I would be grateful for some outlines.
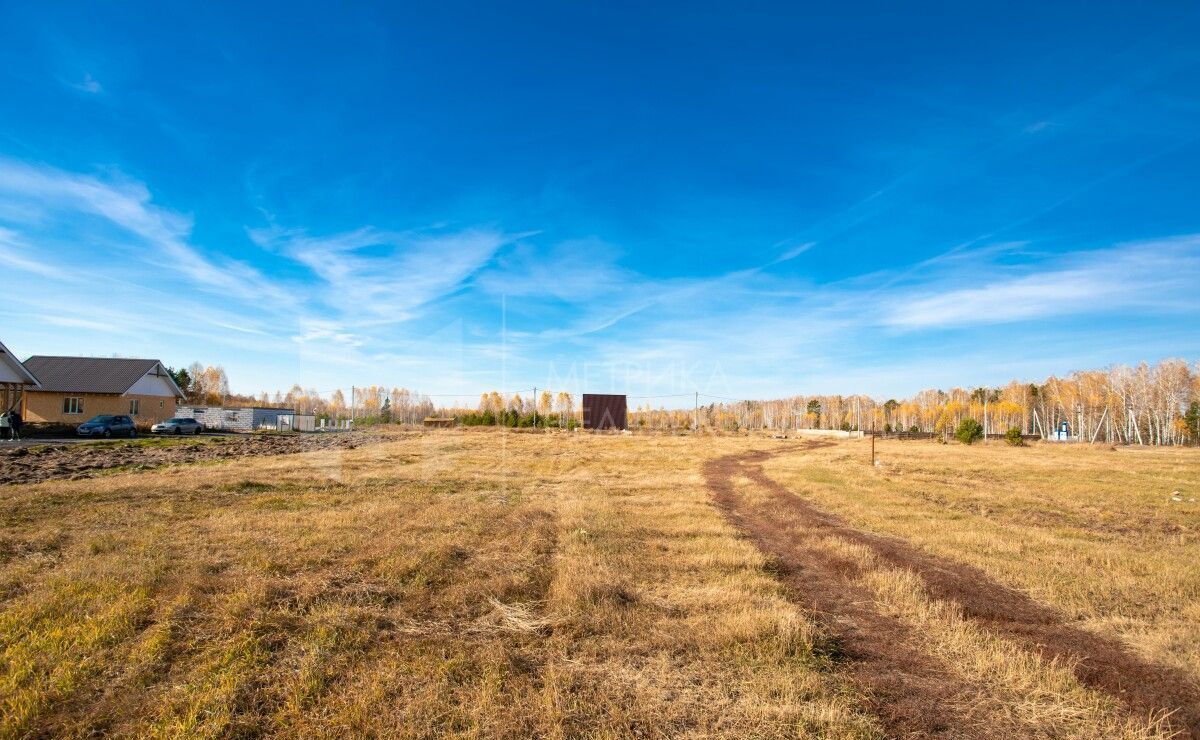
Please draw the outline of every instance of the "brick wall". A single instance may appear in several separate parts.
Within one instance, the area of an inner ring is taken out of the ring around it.
[[[25,421],[31,423],[50,423],[79,424],[99,414],[131,415],[131,401],[136,399],[139,403],[138,413],[133,417],[138,426],[147,426],[175,416],[176,399],[157,396],[100,394],[90,394],[26,391],[21,415]],[[63,414],[63,402],[66,397],[82,397],[82,414]]]
[[[294,414],[292,409],[257,408],[253,407],[231,407],[189,406],[179,406],[176,413],[179,417],[195,419],[203,424],[206,429],[253,431],[262,427],[276,428],[278,416]]]

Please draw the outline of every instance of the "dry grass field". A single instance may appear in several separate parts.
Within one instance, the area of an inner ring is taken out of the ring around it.
[[[869,440],[824,444],[742,437],[606,436],[450,431],[388,434],[382,442],[290,455],[242,458],[0,488],[0,736],[137,736],[776,737],[1149,737],[1200,732],[1192,706],[1200,673],[1200,503],[1200,453],[1194,450],[1127,450],[880,443],[880,467],[868,464]]]

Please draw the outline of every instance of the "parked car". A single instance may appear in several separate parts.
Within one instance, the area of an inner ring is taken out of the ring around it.
[[[99,415],[76,427],[78,436],[93,437],[101,436],[107,438],[115,436],[127,436],[131,438],[136,437],[136,430],[132,417],[125,415]]]
[[[156,424],[151,427],[151,432],[155,434],[172,434],[179,435],[186,434],[199,435],[203,430],[203,425],[195,419],[187,418],[172,418]]]

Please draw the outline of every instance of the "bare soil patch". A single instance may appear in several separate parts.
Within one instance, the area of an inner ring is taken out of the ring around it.
[[[733,474],[743,475],[773,495],[777,506],[786,506],[789,514],[803,522],[812,537],[835,536],[867,548],[888,564],[914,572],[922,578],[930,598],[952,601],[960,606],[965,617],[1001,636],[1028,646],[1045,658],[1070,665],[1079,682],[1114,696],[1141,717],[1170,711],[1170,728],[1184,737],[1200,737],[1200,689],[1180,671],[1144,661],[1118,642],[1071,626],[1059,612],[995,581],[976,568],[923,553],[905,541],[859,530],[808,502],[769,477],[759,467],[772,453],[755,452],[722,458],[710,464],[706,472],[718,504],[765,550],[778,557],[806,603],[827,614],[826,623],[858,661],[857,677],[880,698],[876,709],[894,734],[935,734],[943,720],[934,709],[937,687],[926,686],[925,672],[935,668],[908,649],[907,636],[896,634],[846,589],[855,565],[841,561],[813,559],[796,560],[795,532],[785,532],[767,517],[743,507],[730,481]],[[902,689],[902,694],[929,692],[911,708],[893,704],[888,692],[893,686]],[[848,616],[853,626],[839,629]]]
[[[280,455],[334,449],[352,449],[360,445],[379,441],[384,438],[378,434],[354,432],[330,434],[292,434],[288,435],[260,434],[181,440],[164,438],[79,444],[59,444],[0,450],[0,484],[24,484],[59,479],[84,479],[111,472],[152,469],[166,465],[238,458],[242,457]]]

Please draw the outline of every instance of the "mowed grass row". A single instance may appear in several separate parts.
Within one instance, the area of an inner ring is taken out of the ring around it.
[[[898,536],[935,555],[975,566],[1000,582],[1016,587],[1058,610],[1087,630],[1122,640],[1145,659],[1177,668],[1200,683],[1200,643],[1195,626],[1200,623],[1200,451],[1193,448],[1112,448],[1105,446],[1040,444],[1018,448],[999,443],[964,445],[926,442],[876,441],[879,466],[870,466],[869,440],[774,457],[763,469],[794,492],[863,529]],[[1171,500],[1177,490],[1182,501]]]
[[[712,506],[699,471],[704,459],[766,441],[478,433],[408,434],[353,450],[319,452],[0,489],[0,735],[285,736],[647,736],[681,735],[870,737],[879,733],[849,686],[839,679],[812,624],[785,596],[760,553],[735,534]]]

